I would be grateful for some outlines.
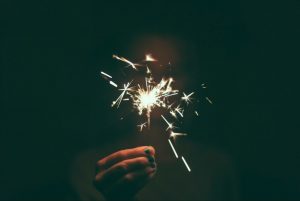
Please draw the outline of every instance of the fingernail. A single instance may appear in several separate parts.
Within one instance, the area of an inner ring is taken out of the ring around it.
[[[151,153],[149,148],[148,148],[144,150],[145,153],[149,155],[151,154],[149,153]]]
[[[148,160],[150,163],[154,163],[155,160],[154,159],[151,155],[150,157],[149,155]]]

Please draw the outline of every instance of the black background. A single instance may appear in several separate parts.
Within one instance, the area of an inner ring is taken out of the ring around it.
[[[201,134],[191,136],[200,141],[210,144],[231,155],[237,165],[240,178],[240,190],[242,199],[299,199],[300,189],[299,137],[297,103],[299,71],[299,5],[299,1],[179,1],[113,1],[104,3],[99,1],[1,1],[1,112],[2,116],[1,127],[1,199],[32,198],[59,198],[68,191],[67,180],[69,163],[78,152],[90,146],[107,142],[111,135],[107,135],[108,124],[115,118],[109,106],[109,102],[113,96],[99,76],[100,70],[107,70],[113,73],[118,71],[118,67],[110,56],[116,54],[138,60],[143,59],[144,54],[150,52],[162,60],[170,58],[180,69],[176,79],[182,80],[188,89],[199,87],[202,82],[207,82],[209,87],[208,94],[214,101],[214,105],[205,107],[202,118],[190,129]]]

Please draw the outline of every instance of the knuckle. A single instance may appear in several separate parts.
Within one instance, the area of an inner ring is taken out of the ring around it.
[[[125,163],[120,163],[117,168],[118,168],[119,171],[123,172],[127,172],[128,168],[128,165]]]
[[[140,158],[135,162],[140,166],[146,166],[148,163],[148,159],[146,157],[142,157]]]

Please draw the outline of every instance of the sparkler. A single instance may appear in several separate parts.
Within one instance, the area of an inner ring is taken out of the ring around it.
[[[165,115],[169,114],[177,120],[179,115],[182,119],[184,116],[184,108],[180,105],[182,101],[186,103],[186,106],[192,103],[192,96],[195,92],[188,93],[182,92],[183,96],[179,98],[179,101],[175,101],[170,104],[170,98],[179,95],[179,90],[173,88],[174,79],[172,77],[166,78],[162,78],[160,82],[156,82],[152,76],[151,71],[148,65],[150,61],[151,62],[157,62],[156,58],[153,58],[151,54],[147,54],[143,62],[147,62],[142,65],[137,63],[134,63],[123,57],[120,57],[116,55],[113,55],[113,58],[126,63],[128,65],[125,67],[131,67],[133,70],[138,71],[144,68],[146,72],[145,79],[145,83],[136,83],[132,80],[129,82],[123,84],[123,88],[117,89],[121,92],[117,99],[112,102],[111,106],[119,108],[122,102],[125,101],[131,102],[132,105],[139,115],[144,115],[147,117],[147,121],[138,125],[137,126],[141,133],[145,127],[150,128],[151,118],[151,113],[154,109],[158,108],[162,108],[162,111],[164,111],[164,115],[161,114],[162,119],[167,125],[166,131],[170,130],[169,133],[169,137],[168,141],[176,158],[180,158],[171,140],[172,139],[176,141],[177,137],[184,136],[188,135],[185,133],[180,133],[173,131],[179,128],[174,126],[174,123],[169,122]],[[115,82],[111,80],[112,76],[106,73],[101,71],[101,75],[107,80],[109,80],[109,84],[117,88],[119,87]],[[190,173],[191,170],[183,156],[181,158]],[[207,101],[208,101],[212,104],[211,100],[206,97]],[[195,113],[198,117],[198,113],[196,110]],[[173,107],[174,103],[178,106]],[[171,61],[167,64],[171,65]],[[204,88],[204,84],[201,86]]]

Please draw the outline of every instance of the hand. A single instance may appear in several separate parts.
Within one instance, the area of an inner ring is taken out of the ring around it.
[[[97,189],[103,194],[106,199],[125,199],[123,200],[133,199],[139,190],[141,190],[147,183],[155,174],[156,170],[156,165],[154,157],[155,151],[153,147],[149,146],[144,146],[131,149],[123,150],[119,151],[108,156],[98,161],[96,165],[96,175],[94,180],[94,184]]]

